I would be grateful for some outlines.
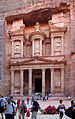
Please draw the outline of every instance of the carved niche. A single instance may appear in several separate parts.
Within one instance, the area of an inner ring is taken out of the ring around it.
[[[61,70],[59,69],[55,69],[54,74],[54,89],[55,93],[59,92],[60,94],[61,90]]]
[[[32,44],[32,56],[42,56],[43,53],[42,52],[43,42],[46,38],[46,34],[40,30],[40,24],[37,22],[35,26],[34,25],[35,31],[30,33],[29,38],[31,40]]]
[[[54,55],[61,55],[62,53],[62,44],[61,37],[55,37],[54,40]]]
[[[21,56],[21,42],[19,41],[14,41],[14,56],[19,57]]]
[[[36,56],[40,55],[40,39],[35,39],[34,46],[34,55]]]

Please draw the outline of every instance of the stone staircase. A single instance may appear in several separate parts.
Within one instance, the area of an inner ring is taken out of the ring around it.
[[[56,93],[51,95],[53,96],[49,99],[52,100],[61,100],[59,99],[66,100],[70,100],[71,98],[72,97],[68,97],[64,95],[66,94]]]
[[[73,97],[68,97],[64,95],[66,94],[56,93],[54,95],[53,93],[51,97],[49,97],[49,100],[62,100],[60,99],[65,100],[71,100],[72,98]],[[31,96],[26,96],[17,95],[13,95],[14,99],[22,99],[26,100],[27,98],[28,97],[31,99]]]

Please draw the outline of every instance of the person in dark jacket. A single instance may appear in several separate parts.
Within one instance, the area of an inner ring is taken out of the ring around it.
[[[32,119],[37,119],[37,114],[38,110],[40,110],[41,109],[39,104],[34,97],[32,101],[33,101],[32,109],[31,107],[32,111]]]
[[[71,100],[71,105],[68,109],[67,108],[65,112],[66,116],[70,117],[71,119],[75,119],[75,101],[73,100]]]
[[[64,115],[65,109],[65,105],[63,104],[63,100],[60,100],[59,103],[60,103],[57,109],[57,110],[59,113],[59,115],[60,119],[62,119]]]

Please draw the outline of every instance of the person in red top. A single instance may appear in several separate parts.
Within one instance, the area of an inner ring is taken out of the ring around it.
[[[17,104],[17,109],[19,109],[20,101],[20,99],[18,99]]]

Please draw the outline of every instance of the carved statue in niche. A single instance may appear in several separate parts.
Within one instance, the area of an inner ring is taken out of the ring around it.
[[[38,21],[35,26],[34,25],[35,31],[40,31],[40,25]]]
[[[16,41],[14,47],[14,52],[17,57],[17,55],[20,56],[21,48],[20,44],[21,46],[20,41]]]
[[[40,39],[36,39],[34,42],[34,54],[36,55],[40,55]]]
[[[57,55],[61,55],[61,45],[62,45],[61,41],[61,37],[56,37],[58,38],[54,38],[54,54]]]
[[[56,69],[54,72],[54,83],[55,91],[57,92],[61,92],[61,73],[60,69]]]

